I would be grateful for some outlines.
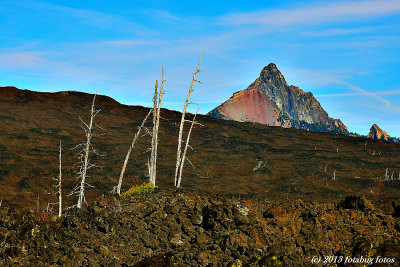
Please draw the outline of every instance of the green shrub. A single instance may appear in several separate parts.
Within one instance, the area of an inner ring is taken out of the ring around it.
[[[152,183],[143,183],[142,185],[134,186],[132,188],[125,192],[121,194],[121,197],[124,198],[134,195],[141,195],[151,193],[154,191],[155,187]]]

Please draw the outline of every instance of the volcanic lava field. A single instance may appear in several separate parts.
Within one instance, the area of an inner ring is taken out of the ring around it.
[[[189,191],[218,193],[246,198],[257,197],[271,199],[299,199],[323,202],[330,202],[349,194],[360,194],[377,200],[399,198],[400,182],[399,178],[400,164],[399,157],[400,145],[383,141],[299,130],[291,128],[271,127],[255,123],[242,123],[216,119],[199,114],[197,121],[204,126],[195,125],[190,143],[193,150],[189,150],[187,155],[191,163],[186,161],[181,188]],[[41,93],[9,87],[0,88],[0,198],[7,204],[22,207],[35,207],[38,194],[44,206],[50,199],[42,190],[49,190],[58,169],[58,146],[60,139],[63,144],[63,172],[65,193],[72,189],[77,182],[75,152],[72,148],[85,138],[78,115],[84,120],[88,118],[93,95],[73,91],[54,93]],[[96,107],[101,110],[95,121],[106,131],[99,131],[102,135],[93,137],[92,144],[103,156],[93,155],[92,161],[101,167],[90,170],[88,182],[96,188],[86,190],[88,202],[102,194],[108,194],[117,182],[124,158],[133,136],[147,113],[149,108],[123,105],[106,96],[97,96]],[[162,109],[161,114],[157,176],[156,184],[160,189],[173,186],[178,131],[181,113]],[[134,185],[147,181],[147,163],[151,138],[145,135],[138,142],[130,158],[124,180],[123,191]],[[67,203],[76,201],[66,198]],[[146,124],[151,128],[151,120]]]

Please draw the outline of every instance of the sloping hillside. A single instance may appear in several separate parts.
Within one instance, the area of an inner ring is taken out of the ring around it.
[[[194,149],[188,152],[188,157],[193,164],[186,163],[182,183],[184,190],[200,192],[216,192],[244,197],[258,196],[264,198],[280,199],[285,198],[291,199],[298,198],[328,202],[350,193],[355,193],[378,198],[398,198],[400,186],[399,176],[400,164],[399,159],[400,145],[379,140],[362,139],[340,135],[310,132],[289,128],[274,127],[253,123],[244,123],[215,119],[208,116],[199,116],[198,120],[205,126],[193,129],[191,145]],[[80,127],[79,114],[84,120],[88,118],[92,95],[76,92],[40,93],[3,86],[0,90],[0,198],[9,205],[34,208],[39,194],[41,208],[45,208],[51,197],[45,194],[43,190],[49,190],[58,169],[58,141],[63,141],[63,168],[65,195],[69,192],[77,182],[73,147],[84,139],[84,133]],[[105,135],[94,137],[93,144],[105,157],[94,156],[93,161],[103,167],[90,170],[88,182],[96,187],[87,191],[88,202],[102,194],[108,194],[117,181],[124,158],[136,129],[148,112],[147,108],[123,105],[106,96],[98,96],[95,107],[103,109],[96,118],[99,125],[106,129]],[[181,113],[162,109],[159,142],[158,177],[156,182],[160,189],[172,187],[175,163],[178,129]],[[139,140],[128,165],[123,190],[146,180],[148,149],[151,140],[147,135]],[[393,180],[384,181],[386,170]],[[75,203],[75,198],[65,198],[68,204]]]

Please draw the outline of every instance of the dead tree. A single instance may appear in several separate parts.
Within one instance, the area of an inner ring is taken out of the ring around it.
[[[157,92],[157,82],[156,80],[155,92],[153,100],[154,103],[153,108],[153,123],[152,146],[151,152],[150,171],[150,175],[149,173],[150,183],[154,184],[155,186],[156,174],[157,153],[158,145],[158,134],[159,130],[160,112],[163,93],[164,77],[164,68],[162,68],[162,78],[159,92]]]
[[[40,201],[39,203],[40,199],[39,195],[38,193],[36,202],[37,206],[36,204],[37,208],[37,212],[39,212],[40,208]]]
[[[332,179],[335,180],[336,180],[336,170],[334,170]]]
[[[177,188],[179,188],[181,184],[182,176],[183,169],[185,160],[187,160],[190,162],[188,158],[186,157],[187,149],[189,146],[190,137],[192,130],[194,123],[195,125],[195,120],[199,109],[197,109],[193,119],[188,133],[186,142],[184,150],[182,156],[181,161],[180,159],[181,164],[180,164],[178,180],[177,184]],[[192,165],[193,167],[193,164]]]
[[[153,127],[152,134],[151,147],[151,151],[149,167],[149,182],[152,183],[153,179],[153,173],[152,175],[153,167],[153,162],[155,150],[155,138],[156,126],[155,128],[156,122],[157,110],[158,86],[158,81],[156,80],[154,92],[153,101]]]
[[[76,155],[80,161],[78,166],[79,166],[78,178],[80,181],[74,189],[69,195],[78,194],[78,200],[76,206],[77,208],[81,208],[83,203],[86,203],[85,194],[85,188],[93,187],[86,182],[87,174],[88,170],[97,166],[90,162],[90,154],[94,153],[95,154],[100,155],[94,148],[91,142],[93,135],[94,125],[103,130],[104,130],[95,123],[94,120],[96,116],[100,111],[95,109],[95,100],[97,93],[97,89],[93,98],[90,115],[90,120],[89,124],[84,122],[80,116],[79,118],[83,124],[82,128],[84,129],[86,137],[86,141],[77,145],[75,148],[82,148]]]
[[[191,94],[193,90],[194,82],[203,83],[197,80],[196,81],[196,76],[200,71],[199,66],[204,56],[204,52],[203,54],[195,69],[189,89],[187,97],[184,106],[181,119],[179,132],[178,139],[177,156],[175,174],[175,179],[174,183],[176,187],[180,187],[178,185],[178,175],[182,162],[181,152],[182,146],[182,138],[184,125],[186,110],[189,103],[189,99]]]
[[[56,205],[58,205],[58,216],[61,217],[62,215],[62,144],[60,139],[59,150],[59,174],[57,178],[53,178],[53,179],[56,183],[57,184],[53,185],[53,188],[57,189],[57,192],[51,192],[47,194],[54,195],[58,195],[58,202],[52,203],[48,203],[46,211],[49,212],[49,210],[53,210],[53,206]]]
[[[131,153],[134,147],[136,142],[140,135],[141,131],[143,128],[146,122],[152,111],[152,109],[150,109],[139,128],[134,137],[126,155],[120,175],[118,185],[113,188],[112,193],[118,193],[116,194],[120,195],[121,188],[124,174],[126,169],[127,164]]]
[[[260,169],[265,167],[266,165],[266,160],[265,162],[263,161],[258,161],[258,163],[253,169],[253,171],[256,171]]]
[[[58,205],[58,216],[61,217],[62,215],[62,144],[60,139],[59,156],[59,175],[57,181],[58,179],[58,186],[57,184],[58,192],[58,200],[59,198]]]
[[[62,144],[60,139],[59,161],[59,173],[58,184],[59,206],[59,217],[61,217],[62,213]]]

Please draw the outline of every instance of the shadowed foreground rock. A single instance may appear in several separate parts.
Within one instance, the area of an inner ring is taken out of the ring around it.
[[[96,266],[230,266],[234,264],[248,266],[288,266],[292,264],[309,266],[313,256],[342,256],[397,257],[400,250],[400,220],[395,206],[387,212],[383,212],[363,197],[349,197],[337,204],[324,204],[306,203],[300,200],[294,202],[276,203],[268,203],[263,200],[246,200],[230,199],[220,196],[204,196],[176,191],[164,191],[143,196],[136,196],[120,202],[116,199],[100,199],[85,210],[70,210],[64,217],[56,220],[47,215],[16,211],[3,206],[0,210],[0,265],[29,266],[54,266],[58,265],[79,266],[85,265]]]

